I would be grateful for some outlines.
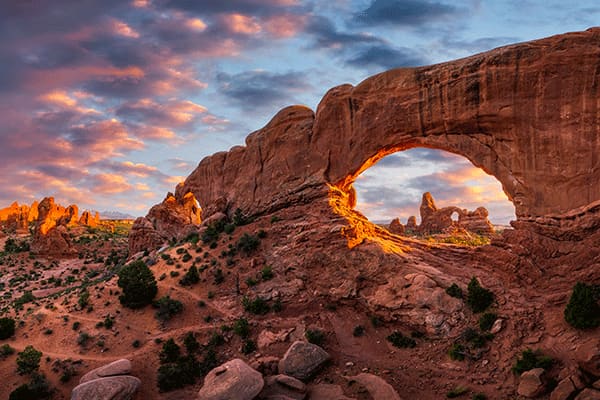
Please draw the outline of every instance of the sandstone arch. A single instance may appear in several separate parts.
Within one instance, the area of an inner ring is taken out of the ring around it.
[[[414,147],[430,147],[459,154],[498,179],[515,206],[518,227],[556,237],[581,228],[594,229],[599,226],[600,194],[600,28],[582,31],[504,47],[463,59],[427,67],[397,69],[373,76],[356,86],[344,85],[331,89],[321,101],[315,113],[307,107],[294,106],[283,109],[263,128],[249,135],[245,144],[205,158],[177,190],[175,196],[180,201],[191,191],[203,206],[203,218],[219,211],[231,213],[238,207],[249,214],[258,215],[300,203],[308,203],[327,196],[332,186],[341,192],[349,208],[354,200],[352,183],[356,176],[378,159],[390,153]]]

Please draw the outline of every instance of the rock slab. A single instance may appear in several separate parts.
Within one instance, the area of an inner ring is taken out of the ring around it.
[[[71,396],[71,400],[131,400],[134,394],[141,385],[140,379],[132,376],[113,376],[111,377],[99,378],[80,384],[73,389]]]
[[[300,380],[304,380],[309,378],[330,359],[329,354],[319,346],[309,343],[301,341],[295,341],[290,347],[280,361],[278,367],[279,373],[291,376]]]

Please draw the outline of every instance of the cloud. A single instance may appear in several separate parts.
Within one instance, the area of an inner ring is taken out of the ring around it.
[[[385,69],[389,69],[403,67],[412,67],[427,64],[427,60],[417,52],[411,49],[402,47],[396,48],[383,44],[378,44],[360,49],[346,60],[347,65],[362,67],[382,67]]]
[[[307,34],[313,37],[315,41],[314,46],[316,48],[341,49],[349,45],[353,46],[366,43],[382,43],[381,39],[367,33],[357,33],[345,32],[338,30],[333,22],[329,18],[322,16],[312,16],[309,20],[305,29]]]
[[[445,4],[437,1],[419,0],[374,0],[367,8],[353,16],[353,22],[361,25],[372,26],[378,26],[382,24],[390,24],[398,26],[411,27],[421,26],[435,20],[455,15],[460,11],[457,7]]]
[[[204,0],[200,1],[192,0],[158,0],[157,3],[162,6],[178,9],[189,12],[205,15],[220,13],[226,13],[234,11],[246,14],[261,15],[270,15],[281,12],[282,10],[297,7],[301,3],[297,0],[230,0],[226,1],[218,0]]]
[[[272,107],[277,105],[282,106],[290,102],[293,97],[294,92],[298,92],[310,89],[305,76],[300,72],[274,73],[258,70],[235,74],[219,73],[217,78],[221,86],[221,92],[243,109],[249,111],[257,108]]]

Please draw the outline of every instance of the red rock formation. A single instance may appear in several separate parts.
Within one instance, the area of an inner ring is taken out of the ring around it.
[[[72,205],[66,209],[59,205],[54,203],[54,197],[47,197],[40,202],[38,208],[38,218],[35,225],[31,247],[32,252],[39,254],[50,255],[66,255],[74,253],[74,249],[67,231],[67,225],[71,224],[74,218],[77,214],[77,206]]]
[[[390,222],[388,230],[392,233],[396,234],[401,235],[405,234],[405,228],[397,217]]]
[[[333,186],[346,193],[344,201],[352,202],[352,183],[359,174],[378,160],[391,153],[419,146],[441,149],[462,155],[498,179],[516,208],[516,229],[554,238],[581,238],[600,227],[600,164],[595,161],[600,151],[599,112],[597,99],[600,95],[598,60],[600,56],[600,28],[582,31],[504,47],[463,59],[426,67],[397,69],[373,76],[356,86],[344,85],[331,89],[322,100],[315,113],[306,107],[294,106],[283,109],[263,128],[249,135],[245,147],[240,146],[206,157],[176,191],[175,202],[183,202],[185,195],[192,192],[204,207],[206,217],[217,211],[225,211],[230,215],[238,207],[248,215],[258,215],[294,205],[327,199]],[[149,215],[162,236],[178,233],[169,222],[169,214],[155,211]]]
[[[163,202],[151,208],[147,216],[136,219],[132,227],[129,237],[129,248],[130,254],[134,254],[140,251],[156,248],[163,243],[173,239],[178,240],[182,239],[190,233],[197,229],[201,222],[201,210],[193,194],[188,193],[182,197],[181,201],[177,200],[172,193],[168,193]]]
[[[95,214],[95,217],[92,217],[90,212],[86,210],[82,214],[79,220],[79,224],[84,225],[90,227],[94,227],[98,225],[98,213]]]

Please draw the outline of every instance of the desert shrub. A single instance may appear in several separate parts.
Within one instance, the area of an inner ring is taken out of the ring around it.
[[[463,297],[463,292],[461,288],[455,283],[454,283],[446,289],[446,293],[450,296],[455,298],[462,299]]]
[[[487,400],[487,396],[485,394],[481,393],[477,393],[472,396],[472,400]]]
[[[195,381],[193,374],[185,368],[185,366],[179,363],[168,363],[160,366],[158,370],[157,383],[160,392],[165,392],[180,388],[186,385],[193,384]]]
[[[90,295],[88,290],[86,289],[85,289],[81,291],[78,298],[78,304],[80,308],[81,309],[82,309],[86,308],[89,304],[89,297]]]
[[[227,223],[224,227],[224,232],[229,235],[233,233],[235,231],[236,225],[232,223],[228,224]]]
[[[159,299],[153,302],[153,307],[158,308],[154,316],[161,322],[165,322],[169,320],[179,313],[183,312],[183,303],[178,300],[172,299],[168,296],[164,296]]]
[[[13,336],[15,332],[15,320],[9,317],[2,317],[4,318],[0,318],[0,340],[8,339],[9,338]]]
[[[251,253],[257,249],[260,244],[260,240],[257,236],[248,234],[249,233],[244,233],[243,237],[240,237],[237,243],[237,248],[243,252],[247,255]]]
[[[547,356],[545,356],[538,350],[527,349],[522,352],[521,357],[517,359],[516,363],[513,365],[512,370],[515,374],[519,375],[526,371],[537,368],[549,369],[553,363],[553,359]]]
[[[325,340],[325,335],[323,331],[318,329],[307,329],[305,333],[305,337],[309,343],[310,343],[321,346]]]
[[[242,300],[242,304],[245,311],[258,315],[262,315],[266,314],[270,311],[270,307],[266,300],[265,300],[260,297],[256,297],[254,300],[250,300],[248,297],[244,296]]]
[[[85,347],[91,338],[92,338],[88,333],[84,332],[80,332],[80,333],[77,339],[77,344],[83,347]]]
[[[197,352],[200,348],[200,344],[199,343],[192,332],[188,332],[184,338],[184,339],[183,343],[185,347],[188,354],[193,354]]]
[[[449,357],[453,360],[462,361],[465,359],[466,351],[465,347],[461,344],[459,343],[455,343],[449,348],[448,353]]]
[[[497,319],[498,318],[497,314],[493,313],[485,312],[479,319],[479,328],[483,331],[489,331],[492,327],[494,323]]]
[[[274,276],[271,266],[265,266],[261,271],[261,277],[263,281],[267,281],[272,279]]]
[[[216,221],[208,225],[206,229],[203,233],[201,238],[204,243],[214,243],[218,240],[220,235],[223,231],[225,226],[225,221],[221,220],[220,221]]]
[[[200,278],[200,276],[197,267],[193,264],[188,270],[186,273],[179,282],[179,284],[183,286],[187,286],[195,284],[199,282]]]
[[[78,330],[81,324],[79,321],[75,321],[74,323],[73,321],[72,328],[74,330]]]
[[[251,220],[245,215],[244,214],[240,208],[237,208],[234,213],[233,218],[233,223],[237,226],[242,226],[248,224]]]
[[[248,322],[245,318],[241,318],[237,320],[236,320],[233,325],[233,329],[234,333],[238,335],[242,338],[246,338],[249,336],[250,330],[249,324]]]
[[[484,311],[493,303],[494,299],[494,294],[489,290],[482,287],[477,279],[473,277],[468,285],[467,303],[474,313],[479,313]]]
[[[212,332],[210,340],[209,338],[208,346],[214,348],[214,347],[223,345],[225,343],[225,339],[223,335],[217,332]]]
[[[137,339],[132,342],[132,347],[137,348],[138,348],[142,345],[141,344],[140,340]]]
[[[251,277],[248,277],[245,282],[248,287],[250,287],[254,286],[258,284],[257,280]]]
[[[251,340],[244,340],[242,344],[241,351],[242,353],[246,355],[250,354],[255,351],[256,351],[257,347],[255,342]]]
[[[3,359],[15,353],[15,349],[13,348],[8,344],[2,344],[4,345],[0,346],[0,359]]]
[[[281,299],[278,298],[273,302],[272,309],[275,312],[281,312],[283,309],[283,305]]]
[[[31,381],[27,384],[24,384],[18,387],[10,393],[9,400],[45,400],[50,398],[52,394],[52,389],[49,384],[44,375],[36,373],[32,377]]]
[[[142,260],[138,260],[129,264],[122,268],[118,275],[119,277],[117,284],[122,290],[122,294],[118,297],[121,304],[127,307],[135,309],[143,307],[151,303],[155,296],[158,290],[156,281],[152,272]]]
[[[400,331],[395,331],[385,338],[396,347],[401,348],[412,348],[416,347],[416,341],[410,337],[403,335]]]
[[[14,239],[10,238],[5,241],[4,252],[7,253],[16,253],[28,251],[30,250],[30,245],[26,241],[22,241],[18,242]]]
[[[223,272],[220,268],[218,268],[213,271],[214,284],[218,285],[222,283],[223,282],[225,278]]]
[[[455,398],[463,395],[467,393],[468,393],[469,389],[465,387],[460,386],[456,386],[456,387],[448,392],[447,391],[446,398]]]
[[[14,301],[14,305],[15,309],[19,309],[23,307],[23,305],[27,303],[32,302],[36,299],[34,295],[33,295],[31,291],[25,291],[19,298]]]
[[[353,336],[356,337],[364,336],[365,330],[364,326],[360,325],[358,325],[354,327],[353,332]]]
[[[379,327],[383,326],[384,324],[383,320],[378,316],[374,315],[373,314],[370,318],[371,325],[376,328]]]
[[[462,333],[461,337],[463,340],[470,344],[471,347],[475,348],[479,348],[484,347],[487,341],[493,339],[493,335],[490,333],[481,333],[472,328],[468,328]]]
[[[569,301],[564,311],[564,318],[570,325],[578,329],[594,328],[600,326],[600,306],[598,303],[600,299],[600,285],[593,286],[578,281],[574,287]]]
[[[109,315],[107,315],[104,320],[103,323],[103,327],[107,329],[111,329],[113,327],[115,319]]]
[[[159,357],[161,364],[171,363],[176,361],[180,355],[180,348],[171,337],[165,342],[163,344]]]
[[[186,252],[183,256],[182,258],[182,262],[186,263],[190,261],[193,258],[192,255]]]
[[[39,369],[40,359],[41,361],[42,352],[38,351],[33,346],[29,345],[21,352],[19,352],[16,360],[17,366],[17,372],[21,375],[30,374]]]

